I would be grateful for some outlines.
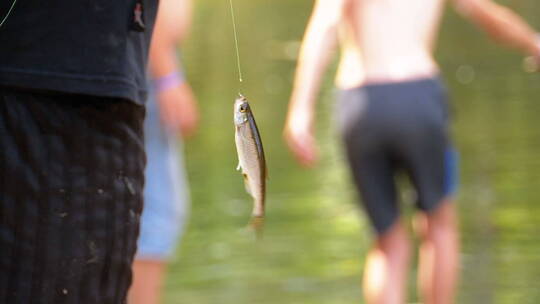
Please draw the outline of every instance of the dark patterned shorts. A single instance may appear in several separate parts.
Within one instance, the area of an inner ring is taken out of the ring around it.
[[[0,88],[0,303],[20,304],[33,303],[90,303],[94,304],[124,303],[131,280],[131,266],[135,252],[142,204],[143,174],[145,162],[142,128],[144,108],[127,100],[76,95],[54,94]]]

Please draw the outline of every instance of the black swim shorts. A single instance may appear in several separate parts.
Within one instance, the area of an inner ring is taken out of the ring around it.
[[[125,304],[126,294],[131,281],[131,266],[135,251],[142,205],[143,173],[145,162],[142,128],[144,108],[127,100],[75,95],[41,93],[0,88],[0,303],[89,304]]]
[[[433,209],[447,196],[453,193],[456,183],[456,154],[451,145],[448,132],[448,115],[446,90],[437,77],[403,82],[376,84],[370,84],[357,88],[340,91],[337,111],[339,124],[352,174],[368,215],[377,232],[381,234],[393,224],[399,215],[399,210],[395,180],[396,172],[403,171],[409,178],[417,193],[417,208],[427,212]]]

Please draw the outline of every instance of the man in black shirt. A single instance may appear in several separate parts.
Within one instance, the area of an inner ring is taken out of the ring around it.
[[[135,250],[142,204],[143,172],[145,161],[142,130],[144,115],[146,61],[158,0],[135,0],[49,1],[27,0],[18,2],[0,29],[0,303],[125,303],[126,293],[131,281],[131,264]],[[4,0],[0,5],[0,21],[5,16],[11,4]]]

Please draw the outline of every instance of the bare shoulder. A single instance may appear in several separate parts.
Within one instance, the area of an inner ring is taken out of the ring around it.
[[[351,3],[355,1],[363,1],[361,0],[316,0],[314,12],[316,15],[323,16],[328,20],[332,19],[339,20],[343,14],[345,10],[349,5]]]
[[[189,27],[191,20],[192,0],[160,0],[157,21],[158,25],[157,26],[171,33],[175,36],[181,36],[185,30]]]
[[[355,1],[363,1],[361,0],[316,0],[316,6],[320,9],[329,9],[334,10],[336,9],[341,10],[345,8],[346,6]]]
[[[485,4],[488,3],[492,2],[492,0],[451,0],[451,1],[459,12],[465,13],[468,12]]]

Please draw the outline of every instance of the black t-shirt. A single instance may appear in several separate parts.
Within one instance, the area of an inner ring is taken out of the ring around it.
[[[159,0],[18,0],[6,22],[0,29],[0,85],[16,87],[100,96],[125,98],[140,104],[144,103],[147,94],[145,76],[149,44]],[[4,17],[11,4],[11,0],[1,0],[0,5],[0,20]],[[142,19],[138,18],[142,12]]]

